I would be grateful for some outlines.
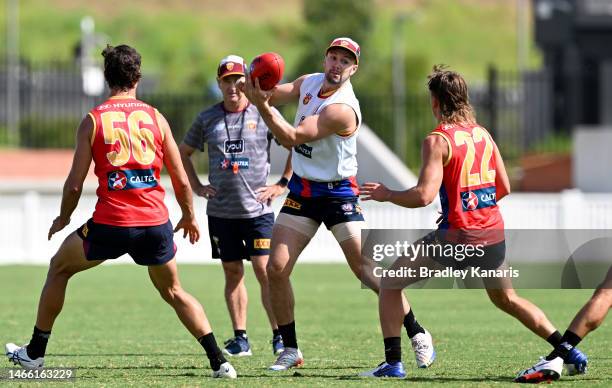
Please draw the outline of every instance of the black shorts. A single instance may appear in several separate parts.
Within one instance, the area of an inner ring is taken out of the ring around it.
[[[270,243],[274,221],[274,213],[269,213],[254,218],[240,219],[231,219],[208,216],[208,224],[213,258],[228,261],[250,260],[250,256],[264,256],[269,255],[270,249]]]
[[[483,269],[493,270],[501,267],[505,260],[506,247],[505,240],[489,245],[484,245],[476,243],[460,243],[444,240],[442,236],[444,235],[443,231],[434,231],[427,235],[423,240],[424,244],[431,245],[431,250],[434,254],[428,255],[431,259],[445,267],[449,267],[460,270],[470,267],[479,267]]]
[[[127,253],[131,256],[135,263],[146,266],[163,264],[175,257],[176,249],[173,239],[174,234],[172,225],[170,221],[164,224],[155,226],[131,227],[114,226],[94,223],[91,218],[84,225],[77,230],[77,234],[82,238],[85,255],[88,260],[104,260],[115,259]]]
[[[283,213],[310,218],[319,224],[324,223],[328,229],[340,223],[355,221],[364,221],[362,210],[358,202],[358,196],[344,197],[324,197],[308,198],[300,196],[290,192],[287,196],[281,211]]]

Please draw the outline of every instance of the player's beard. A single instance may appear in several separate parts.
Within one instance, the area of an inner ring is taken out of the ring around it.
[[[339,80],[336,81],[333,77],[330,72],[329,72],[325,74],[325,77],[327,82],[332,85],[341,85],[347,78],[348,80],[348,76],[345,78],[342,77],[342,74],[340,74],[340,76]]]

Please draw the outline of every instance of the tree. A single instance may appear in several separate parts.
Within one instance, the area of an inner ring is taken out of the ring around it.
[[[304,44],[304,54],[296,69],[298,75],[315,72],[320,69],[326,49],[332,39],[342,36],[349,37],[362,45],[371,31],[373,2],[369,0],[304,0],[303,9],[306,25],[305,29],[302,33],[302,40]]]

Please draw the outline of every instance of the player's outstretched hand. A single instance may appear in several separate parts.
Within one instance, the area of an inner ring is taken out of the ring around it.
[[[54,220],[49,230],[48,235],[48,240],[50,240],[53,235],[61,230],[70,223],[70,219],[66,220],[63,219],[59,216],[54,219]]]
[[[174,230],[175,233],[182,229],[183,229],[183,238],[186,238],[189,234],[189,240],[191,244],[193,244],[198,241],[200,237],[200,233],[198,224],[195,218],[187,217],[182,217],[177,224]]]
[[[211,185],[200,185],[200,186],[195,189],[194,188],[194,193],[199,196],[204,198],[209,199],[213,198],[216,194],[216,189]]]
[[[255,78],[254,82],[252,82],[250,75],[247,71],[245,75],[246,79],[243,87],[243,91],[250,102],[259,107],[264,104],[267,103],[273,93],[274,88],[270,91],[265,91],[261,89],[258,78]]]
[[[285,186],[278,184],[273,184],[273,185],[261,187],[256,190],[257,196],[257,200],[261,203],[266,203],[270,204],[275,198],[281,195],[285,192]]]
[[[360,194],[365,201],[369,200],[373,200],[381,202],[388,201],[391,195],[391,191],[382,183],[366,182],[360,188]]]

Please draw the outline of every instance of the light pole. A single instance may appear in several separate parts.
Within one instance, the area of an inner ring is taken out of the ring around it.
[[[527,14],[528,0],[517,0],[517,10],[516,8],[517,16],[517,68],[521,74],[527,67],[528,47],[528,40],[529,40],[527,24]]]
[[[20,100],[20,75],[19,52],[19,0],[8,0],[6,4],[7,48],[7,82],[6,121],[9,139],[9,144],[19,144]]]
[[[80,63],[82,79],[83,92],[90,97],[96,97],[102,94],[104,90],[104,77],[102,69],[98,66],[96,64],[92,56],[93,51],[99,39],[98,35],[94,33],[95,27],[95,23],[93,18],[89,16],[85,16],[80,22],[81,32],[81,52]]]
[[[406,93],[405,70],[405,55],[403,27],[407,18],[407,14],[400,14],[395,17],[392,47],[392,74],[393,112],[394,134],[394,147],[396,155],[405,163],[406,159],[407,127],[406,122]]]

